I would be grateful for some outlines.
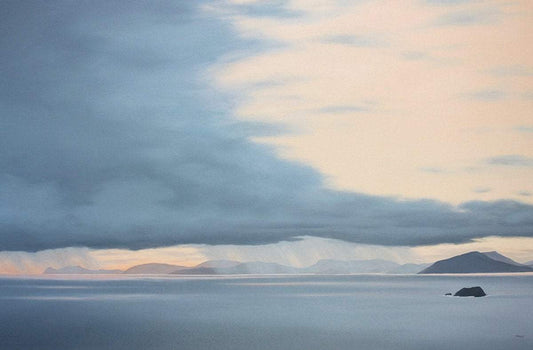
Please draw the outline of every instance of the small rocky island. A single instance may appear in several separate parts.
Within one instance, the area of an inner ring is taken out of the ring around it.
[[[486,294],[482,288],[478,286],[474,287],[466,288],[461,289],[454,294],[454,296],[465,297],[469,296],[480,297],[486,296]]]

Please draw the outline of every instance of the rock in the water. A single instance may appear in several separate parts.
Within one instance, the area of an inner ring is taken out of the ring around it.
[[[454,294],[454,296],[466,297],[467,296],[481,297],[486,296],[486,294],[481,287],[477,286],[476,287],[464,288],[463,288]]]
[[[451,293],[445,293],[445,296],[450,296],[453,294]]]

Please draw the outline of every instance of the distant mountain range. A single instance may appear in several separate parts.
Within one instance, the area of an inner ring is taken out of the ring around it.
[[[62,268],[56,269],[49,267],[42,273],[47,274],[118,274],[123,272],[120,270],[94,270],[86,269],[82,267],[78,266],[68,266]]]
[[[124,271],[118,270],[91,270],[76,266],[71,266],[58,269],[48,268],[42,273],[47,274],[138,274],[146,275],[155,274],[190,275],[224,275],[247,274],[358,274],[365,273],[406,274],[473,273],[522,272],[533,272],[533,261],[523,264],[517,262],[494,251],[482,253],[475,251],[438,261],[432,264],[398,264],[394,262],[379,259],[367,260],[352,260],[348,261],[329,259],[320,260],[311,266],[302,268],[291,267],[274,263],[258,262],[243,262],[228,260],[213,260],[204,262],[193,267],[159,263],[150,263],[133,266]]]
[[[359,260],[345,261],[328,259],[319,261],[313,265],[303,268],[296,268],[274,263],[258,262],[242,262],[227,260],[215,260],[207,261],[193,267],[158,263],[151,263],[138,265],[131,267],[124,271],[116,270],[89,270],[76,266],[65,267],[60,269],[47,268],[43,274],[108,274],[113,273],[136,274],[163,274],[186,275],[221,275],[244,274],[346,274],[369,273],[404,274],[413,274],[428,266],[430,264],[398,264],[390,261],[382,260]]]
[[[165,264],[159,263],[149,263],[145,264],[138,265],[131,267],[124,271],[125,274],[167,274],[183,269],[187,269],[187,267],[178,265]]]
[[[499,273],[522,272],[533,272],[533,268],[529,266],[515,262],[511,259],[500,254],[494,251],[482,253],[483,252],[475,251],[460,255],[451,258],[438,261],[418,273],[423,274],[461,273]]]
[[[177,275],[209,275],[218,274],[222,275],[243,274],[345,274],[368,273],[387,273],[404,274],[415,273],[428,266],[430,264],[408,264],[402,265],[392,262],[384,260],[355,260],[351,261],[329,260],[321,260],[311,266],[303,268],[296,268],[274,263],[258,262],[242,262],[227,260],[216,260],[214,261],[208,261],[191,268],[185,268],[181,267],[169,273]],[[135,270],[137,267],[132,267],[128,271]],[[144,269],[142,273],[150,273]]]
[[[309,267],[302,269],[304,273],[327,274],[345,274],[368,273],[404,274],[416,273],[430,264],[398,264],[390,261],[378,259],[368,260],[355,260],[345,261],[326,259],[324,260],[320,260],[315,264]]]
[[[299,269],[274,263],[256,262],[247,262],[243,263],[237,262],[232,266],[213,265],[212,263],[208,262],[210,267],[195,267],[190,269],[174,271],[173,274],[297,274]]]

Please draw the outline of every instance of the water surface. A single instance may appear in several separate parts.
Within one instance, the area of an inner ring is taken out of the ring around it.
[[[175,277],[71,276],[59,278],[0,278],[0,349],[237,349],[336,349],[470,349],[533,349],[533,274],[514,274],[510,275],[422,276],[352,275],[334,276],[250,276],[210,277]],[[482,298],[444,297],[445,293],[476,285],[482,286],[489,296]]]

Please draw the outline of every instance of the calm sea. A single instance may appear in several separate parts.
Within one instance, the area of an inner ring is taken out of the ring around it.
[[[135,277],[106,276],[102,277],[71,276],[62,278],[0,278],[0,349],[215,349],[219,350],[286,349],[324,350],[363,349],[533,349],[533,274],[515,275],[416,276],[356,275],[329,276]],[[445,293],[454,292],[461,288],[480,285],[489,296],[481,298],[445,297]]]

